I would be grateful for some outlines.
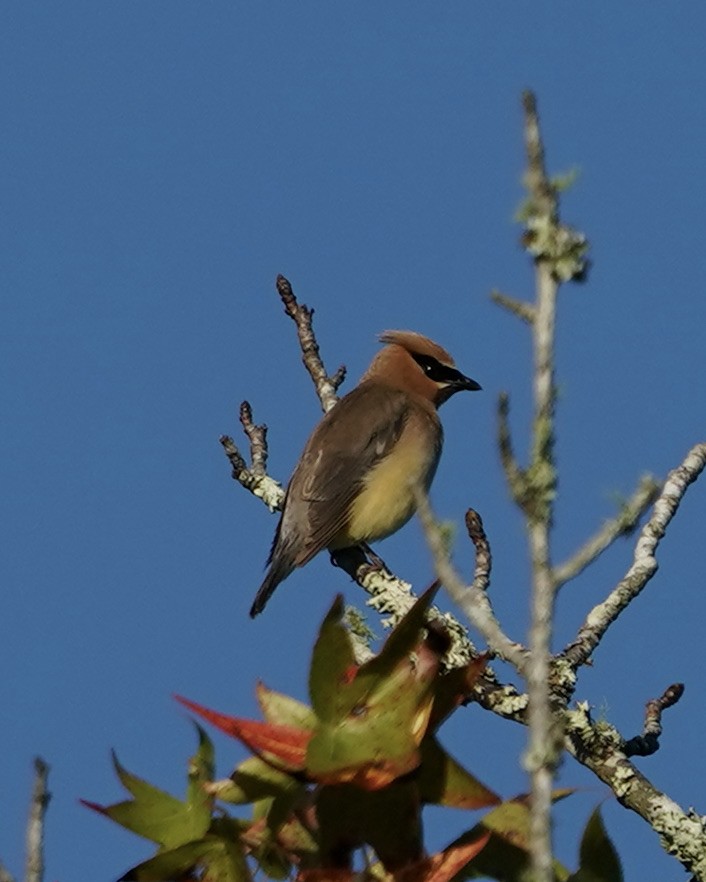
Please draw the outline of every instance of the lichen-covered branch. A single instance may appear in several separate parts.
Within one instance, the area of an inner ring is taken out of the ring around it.
[[[395,627],[413,605],[417,598],[410,584],[398,578],[384,566],[372,564],[368,562],[362,549],[355,547],[337,551],[334,556],[336,564],[349,574],[354,581],[370,595],[367,605],[383,616],[382,624],[387,630]],[[450,669],[464,666],[479,655],[478,651],[470,640],[466,629],[449,613],[444,613],[432,605],[428,614],[430,621],[437,623],[448,635],[450,647],[444,655],[443,664],[446,669]]]
[[[535,259],[536,297],[534,320],[532,324],[534,361],[533,382],[534,412],[531,457],[526,479],[529,486],[524,508],[527,513],[532,570],[531,615],[529,641],[530,655],[525,669],[529,696],[528,720],[529,732],[524,764],[531,777],[531,853],[536,882],[550,882],[553,877],[552,862],[551,819],[552,793],[555,773],[561,755],[549,690],[551,638],[555,595],[549,541],[556,485],[553,426],[555,397],[554,370],[554,345],[558,280],[552,259],[537,246],[540,229],[549,240],[558,226],[558,200],[545,172],[544,155],[535,98],[531,92],[525,92],[523,96],[525,146],[527,157],[526,185],[532,210],[528,218],[523,242]]]
[[[248,468],[244,458],[230,436],[224,435],[219,439],[231,464],[233,478],[257,497],[261,498],[271,511],[280,510],[283,504],[285,492],[280,484],[266,473],[268,451],[267,444],[267,425],[257,425],[253,423],[251,406],[247,401],[243,401],[240,406],[239,417],[243,430],[249,441],[251,464]]]
[[[564,650],[563,655],[574,668],[584,664],[589,658],[610,626],[638,595],[657,571],[656,550],[678,508],[681,501],[688,488],[699,476],[706,466],[706,443],[699,443],[690,450],[681,464],[669,474],[648,520],[641,530],[635,547],[632,564],[625,575],[604,601],[591,610],[581,627],[575,640]]]
[[[295,323],[302,354],[303,362],[313,381],[324,412],[330,410],[337,401],[337,390],[345,379],[346,369],[342,364],[331,377],[326,373],[312,325],[314,311],[303,304],[299,304],[293,292],[290,282],[281,274],[277,276],[276,286],[286,312]]]
[[[593,771],[613,792],[621,804],[639,814],[658,834],[663,848],[677,859],[700,882],[706,881],[706,820],[692,809],[686,811],[654,786],[630,761],[624,753],[625,742],[616,730],[606,723],[593,723],[587,703],[582,703],[566,714],[566,747],[581,764]]]
[[[630,499],[625,502],[616,516],[606,521],[600,529],[568,560],[554,568],[554,579],[557,589],[581,573],[609,547],[618,538],[632,533],[647,510],[659,495],[660,485],[652,475],[646,475],[640,481],[639,485]]]

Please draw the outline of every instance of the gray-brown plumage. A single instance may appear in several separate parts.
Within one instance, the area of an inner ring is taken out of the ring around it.
[[[268,560],[269,569],[250,610],[252,618],[261,612],[279,583],[325,548],[333,551],[375,541],[391,535],[409,520],[415,509],[414,484],[428,490],[434,476],[442,449],[443,432],[436,409],[458,390],[480,390],[479,384],[459,372],[447,351],[424,336],[410,331],[388,331],[379,337],[386,345],[375,357],[359,384],[327,413],[310,436],[289,483],[282,512]]]

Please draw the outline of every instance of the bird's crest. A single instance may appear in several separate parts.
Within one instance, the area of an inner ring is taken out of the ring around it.
[[[379,335],[380,341],[386,344],[395,344],[402,347],[413,355],[429,356],[446,365],[455,366],[454,359],[444,348],[428,338],[416,332],[400,330],[388,330]]]

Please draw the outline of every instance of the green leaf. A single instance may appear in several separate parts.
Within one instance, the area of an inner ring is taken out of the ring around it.
[[[424,804],[435,804],[452,807],[470,809],[484,808],[501,802],[500,798],[460,765],[454,758],[450,756],[433,736],[428,735],[421,744],[421,764],[418,777],[421,798]]]
[[[527,799],[523,796],[503,803],[485,816],[482,821],[460,838],[457,842],[474,841],[483,831],[491,831],[490,839],[478,856],[472,859],[456,878],[456,882],[467,879],[488,878],[508,882],[528,882],[530,875],[529,835],[530,825],[530,812]],[[554,876],[557,882],[568,882],[569,871],[557,861],[553,861]],[[568,795],[568,791],[556,791],[553,796],[555,801]]]
[[[452,669],[436,679],[434,687],[434,706],[430,723],[432,730],[436,731],[445,719],[462,704],[468,702],[473,694],[474,686],[485,669],[488,657],[484,654],[475,658],[465,666]]]
[[[244,761],[235,769],[230,778],[223,781],[215,782],[215,795],[217,799],[234,804],[248,804],[264,798],[278,795],[293,790],[301,789],[302,785],[296,778],[285,772],[275,768],[258,757],[250,757]]]
[[[278,725],[291,726],[306,729],[312,729],[316,722],[315,714],[309,706],[291,697],[268,688],[263,683],[259,682],[256,688],[256,696],[264,717],[267,722]]]
[[[390,634],[379,654],[363,665],[360,669],[359,677],[384,675],[396,667],[398,662],[413,652],[420,641],[421,632],[424,627],[427,613],[432,601],[438,590],[437,584],[422,594]]]
[[[163,882],[167,880],[178,879],[197,869],[201,871],[203,882],[250,882],[251,878],[242,849],[238,843],[226,841],[216,836],[207,836],[201,839],[161,853],[128,871],[118,882]]]
[[[213,806],[213,798],[206,790],[205,785],[211,783],[214,777],[215,767],[215,756],[213,744],[206,732],[201,726],[194,722],[198,734],[199,742],[196,754],[190,758],[188,769],[188,780],[186,804],[190,807],[191,811],[201,816],[210,818]]]
[[[379,655],[359,668],[351,668],[343,644],[350,648],[347,635],[333,615],[340,613],[340,605],[334,607],[324,623],[312,663],[312,700],[320,722],[307,748],[306,772],[317,781],[330,784],[352,781],[367,789],[377,789],[417,767],[420,758],[418,749],[426,730],[433,701],[432,686],[438,673],[439,657],[422,640],[423,622],[434,591],[430,590],[419,599],[390,636]],[[331,670],[330,681],[326,680],[326,669]]]
[[[113,760],[116,772],[122,784],[133,795],[133,800],[119,803],[100,809],[103,813],[122,826],[166,848],[172,848],[202,837],[210,826],[212,801],[195,782],[190,781],[187,801],[181,801],[127,771],[113,753]]]
[[[578,871],[570,877],[569,882],[623,882],[623,875],[620,859],[615,848],[607,834],[601,816],[600,811],[597,807],[590,817],[583,832],[580,848],[580,866]]]
[[[332,721],[346,714],[341,708],[342,687],[354,677],[358,667],[355,658],[352,643],[342,620],[344,610],[342,596],[338,595],[323,622],[313,652],[309,680],[309,689],[313,710],[320,721]]]
[[[406,778],[376,792],[368,792],[347,784],[322,787],[317,798],[317,810],[323,866],[343,864],[346,853],[364,844],[371,846],[388,871],[418,861],[423,855],[420,803],[417,785],[413,779]]]
[[[284,880],[288,878],[292,872],[292,863],[274,841],[268,841],[261,844],[252,855],[256,860],[261,870],[268,879],[278,880]]]
[[[436,664],[430,666],[422,660],[423,646],[416,659],[405,658],[392,673],[366,677],[366,692],[362,695],[356,690],[356,702],[345,719],[323,723],[318,727],[307,748],[306,771],[313,779],[326,783],[339,783],[356,779],[359,786],[372,789],[387,785],[391,780],[416,768],[420,759],[418,747],[426,730],[433,699],[430,690],[430,679],[436,675]]]

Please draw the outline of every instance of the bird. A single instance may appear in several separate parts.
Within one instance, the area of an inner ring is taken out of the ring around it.
[[[458,391],[480,391],[481,385],[458,370],[452,357],[444,348],[416,331],[395,330],[382,333],[379,338],[383,344],[356,387],[337,402],[312,431],[290,479],[267,563],[268,569],[249,612],[252,619],[262,612],[277,586],[297,568],[303,566],[325,548],[332,553],[389,537],[410,520],[416,508],[416,486],[428,491],[436,471],[443,445],[443,430],[436,409]]]

